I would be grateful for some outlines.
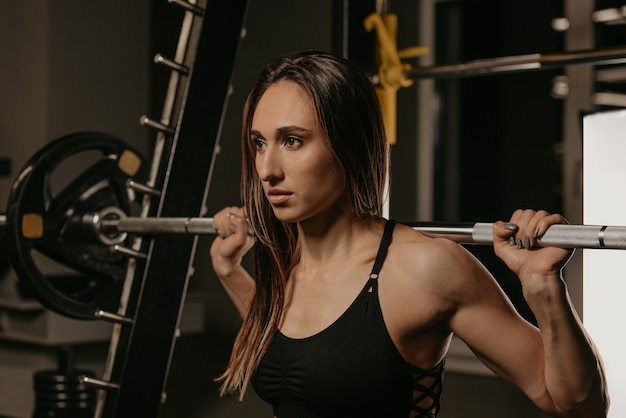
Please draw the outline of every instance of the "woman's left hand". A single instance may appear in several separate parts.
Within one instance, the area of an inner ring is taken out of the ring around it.
[[[568,224],[561,214],[551,214],[543,210],[538,211],[517,209],[508,223],[500,221],[494,224],[494,248],[496,253],[518,277],[530,277],[560,276],[560,272],[572,255],[573,250],[555,247],[537,247],[537,241],[552,224]]]

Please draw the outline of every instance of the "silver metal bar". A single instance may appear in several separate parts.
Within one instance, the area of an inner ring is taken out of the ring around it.
[[[476,244],[474,237],[475,224],[471,223],[448,223],[426,222],[401,222],[426,235],[435,238],[446,238],[459,243],[466,244]]]
[[[542,238],[538,240],[538,246],[544,247],[607,249],[626,249],[626,226],[577,225],[554,224],[548,228]],[[406,223],[415,229],[429,236],[447,238],[461,243],[487,245],[493,245],[492,231],[494,223],[461,223],[454,225],[440,225],[429,223]]]
[[[605,9],[597,10],[592,13],[592,21],[596,23],[607,23],[605,24],[624,23],[624,14],[623,8],[609,8]]]
[[[608,68],[595,71],[595,77],[596,81],[606,83],[621,83],[626,81],[626,68],[622,67],[618,67],[614,68]]]
[[[142,115],[139,120],[140,125],[145,126],[147,126],[169,134],[173,134],[175,131],[173,128],[164,124],[151,119],[147,116],[146,115]]]
[[[118,219],[103,219],[100,226],[106,230],[116,229],[119,232],[125,232],[149,235],[158,234],[176,234],[207,235],[216,234],[213,218],[169,218],[165,217],[153,218],[131,217],[126,217]]]
[[[119,385],[103,380],[94,378],[90,376],[85,375],[83,376],[79,376],[79,381],[85,385],[91,387],[98,389],[109,390],[115,390],[119,389]]]
[[[138,183],[131,179],[130,178],[127,182],[127,186],[132,189],[141,193],[146,194],[150,196],[156,197],[160,197],[161,193],[160,191],[150,187],[144,184]]]
[[[591,99],[591,103],[595,105],[611,106],[618,107],[626,107],[626,94],[617,93],[611,92],[597,92],[592,94]]]
[[[538,240],[538,245],[543,247],[550,246],[566,248],[626,249],[626,226],[580,225],[565,225],[557,224],[549,227],[542,238]],[[217,234],[213,219],[209,217],[164,218],[124,217],[119,219],[102,219],[99,225],[102,230],[142,234],[144,235],[169,234],[210,235]],[[463,244],[493,245],[492,233],[493,223],[448,223],[426,222],[400,222],[431,237],[445,238]],[[0,229],[6,224],[6,215],[0,215]]]
[[[129,257],[132,258],[143,260],[147,260],[147,256],[146,254],[127,247],[121,246],[118,244],[116,244],[111,247],[111,251],[115,253],[124,255]]]
[[[115,313],[109,312],[102,310],[97,310],[94,315],[96,318],[106,320],[114,323],[125,324],[132,324],[133,320],[132,319]]]
[[[187,75],[189,74],[189,68],[174,61],[169,59],[159,53],[154,56],[154,60],[155,64],[159,64],[164,65],[168,67],[173,70],[177,71],[182,74]]]
[[[573,51],[551,54],[534,54],[494,58],[471,61],[457,64],[414,67],[406,71],[405,76],[411,79],[434,78],[454,78],[486,75],[558,68],[578,64],[591,64],[598,65],[621,64],[626,63],[626,46],[608,48]]]
[[[558,224],[550,227],[538,242],[539,246],[553,246],[565,248],[626,249],[626,226],[567,225]],[[128,217],[127,218],[102,220],[102,228],[116,228],[121,232],[145,234],[188,234],[205,235],[216,234],[213,218],[150,218]],[[464,244],[493,245],[492,233],[493,223],[429,223],[401,222],[431,237],[443,237]]]

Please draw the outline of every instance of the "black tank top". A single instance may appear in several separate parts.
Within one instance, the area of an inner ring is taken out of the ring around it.
[[[279,418],[408,418],[412,410],[417,418],[434,418],[439,410],[439,397],[442,387],[443,361],[430,371],[417,368],[404,360],[395,346],[386,328],[380,307],[377,290],[379,273],[386,255],[395,223],[388,220],[370,278],[351,306],[333,324],[315,335],[301,339],[290,338],[277,331],[252,379],[252,385],[259,396],[273,406],[274,415]]]

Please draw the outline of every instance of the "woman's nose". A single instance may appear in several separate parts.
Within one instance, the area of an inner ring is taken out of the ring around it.
[[[282,179],[284,174],[282,168],[280,150],[274,147],[269,147],[262,153],[258,153],[256,157],[256,167],[259,178],[263,181],[274,181]]]

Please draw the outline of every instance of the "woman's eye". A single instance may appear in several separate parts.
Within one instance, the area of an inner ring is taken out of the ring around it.
[[[259,150],[260,150],[264,149],[266,145],[264,141],[258,138],[253,138],[252,141],[254,149]]]
[[[302,142],[299,138],[291,136],[289,136],[285,138],[285,142],[286,146],[291,148],[298,147],[301,143]]]

